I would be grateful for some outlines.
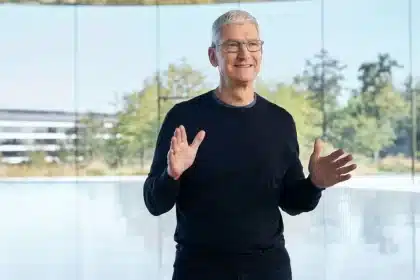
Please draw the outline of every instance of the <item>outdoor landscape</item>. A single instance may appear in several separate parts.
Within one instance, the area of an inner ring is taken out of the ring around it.
[[[257,93],[288,110],[295,118],[301,150],[301,157],[305,167],[312,149],[313,141],[318,137],[322,137],[327,145],[325,152],[342,147],[346,152],[353,153],[359,166],[356,175],[410,172],[412,148],[411,143],[412,124],[411,117],[412,92],[420,96],[420,77],[411,78],[407,76],[403,84],[394,83],[393,75],[396,69],[407,67],[395,60],[389,52],[378,53],[376,58],[361,62],[357,72],[352,74],[358,79],[358,85],[352,89],[344,88],[343,83],[347,77],[342,74],[346,65],[326,50],[321,50],[312,57],[302,62],[302,73],[296,73],[292,83],[267,83],[262,76],[256,83]],[[3,165],[0,169],[0,176],[7,177],[44,176],[65,176],[142,175],[147,174],[153,155],[158,129],[169,109],[177,102],[188,99],[203,93],[212,88],[205,74],[192,67],[185,58],[170,65],[159,75],[151,73],[150,78],[144,81],[143,87],[132,91],[118,93],[116,100],[112,101],[116,109],[116,121],[113,127],[109,129],[105,128],[101,120],[87,117],[82,120],[87,129],[78,132],[79,140],[74,142],[76,150],[60,152],[61,164],[47,164],[43,159],[44,155],[38,152],[31,154],[31,164],[23,165]],[[84,161],[67,160],[70,154],[75,158],[82,156]],[[344,92],[349,93],[345,102],[340,101]],[[108,139],[95,136],[109,134]],[[420,116],[420,106],[415,110]],[[416,170],[420,170],[420,164],[416,164]]]

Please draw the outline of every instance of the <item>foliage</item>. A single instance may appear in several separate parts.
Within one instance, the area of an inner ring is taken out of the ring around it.
[[[307,60],[302,74],[296,76],[292,84],[269,84],[260,79],[256,84],[257,92],[270,101],[286,109],[294,117],[303,158],[308,156],[312,149],[314,139],[323,135],[332,146],[369,158],[374,162],[378,162],[380,157],[389,147],[395,147],[395,143],[408,135],[407,119],[410,107],[406,91],[397,89],[393,82],[393,70],[402,66],[388,54],[379,54],[376,60],[361,63],[358,74],[360,87],[354,88],[345,105],[340,105],[338,99],[343,90],[342,82],[344,78],[342,71],[347,67],[333,57],[325,50],[321,50],[311,60]],[[209,90],[205,76],[182,59],[180,63],[168,65],[166,70],[144,82],[143,88],[124,95],[122,101],[122,108],[118,113],[113,135],[105,144],[91,143],[92,137],[86,139],[90,147],[97,147],[98,151],[89,153],[92,155],[104,155],[106,150],[114,150],[114,160],[107,161],[111,166],[124,159],[125,163],[136,163],[136,159],[140,159],[140,164],[144,169],[153,151],[157,132],[160,124],[168,111],[175,103],[195,96]],[[93,122],[89,133],[96,133],[100,126]]]
[[[331,125],[333,115],[339,104],[338,100],[341,95],[342,87],[341,83],[344,79],[344,76],[342,72],[347,66],[345,65],[341,65],[340,61],[330,56],[327,50],[323,49],[315,55],[312,60],[306,60],[305,68],[302,74],[295,77],[294,82],[297,86],[303,87],[308,93],[308,97],[313,101],[312,106],[321,112],[321,118],[322,136],[328,139],[330,135],[329,129]]]
[[[315,138],[323,136],[327,139],[330,148],[343,148],[365,162],[368,158],[378,170],[390,170],[392,163],[384,163],[383,156],[398,155],[398,159],[409,157],[410,134],[412,129],[410,118],[411,92],[420,98],[420,81],[409,78],[404,89],[399,89],[393,80],[394,70],[402,66],[388,54],[379,54],[375,60],[360,63],[358,74],[359,86],[354,88],[343,105],[337,99],[344,93],[342,84],[344,77],[342,72],[345,67],[340,61],[334,58],[325,50],[321,50],[311,60],[307,60],[302,73],[296,76],[292,84],[268,84],[261,79],[256,82],[256,90],[263,97],[287,110],[295,119],[302,158],[309,157]],[[162,120],[175,103],[191,98],[209,90],[205,75],[182,59],[179,63],[171,63],[161,74],[156,73],[144,82],[142,88],[125,93],[116,101],[115,117],[111,124],[109,120],[100,119],[93,113],[88,113],[81,121],[81,128],[67,132],[70,140],[61,143],[62,148],[72,143],[77,147],[78,154],[83,157],[83,169],[86,174],[109,174],[110,171],[92,164],[99,161],[103,163],[117,174],[137,174],[148,169],[153,152],[157,134]],[[65,158],[75,152],[60,153],[60,158]],[[41,156],[33,154],[32,161],[37,162]],[[420,117],[415,125],[420,129]],[[415,108],[420,116],[420,105]],[[79,136],[77,141],[73,137],[75,133]],[[126,166],[136,166],[132,171]]]
[[[393,84],[392,78],[394,68],[401,67],[389,54],[379,54],[377,60],[373,62],[363,62],[359,68],[359,73],[360,89],[353,89],[353,94],[348,100],[346,106],[336,112],[332,127],[332,143],[349,151],[355,153],[359,153],[370,157],[376,162],[378,162],[380,152],[393,145],[403,131],[400,124],[407,119],[409,106],[404,97],[404,93],[398,91]]]
[[[146,157],[154,147],[156,136],[161,122],[169,110],[175,103],[195,96],[207,90],[205,76],[200,72],[192,68],[184,59],[179,64],[170,64],[166,70],[160,75],[156,75],[150,79],[145,80],[142,90],[125,93],[120,101],[121,105],[116,116],[116,120],[113,124],[111,128],[104,128],[104,121],[95,119],[93,115],[89,114],[82,121],[85,127],[80,135],[83,140],[81,142],[85,148],[81,149],[86,161],[91,161],[98,158],[103,160],[110,166],[114,168],[126,164],[134,164],[139,162],[141,168],[145,168],[146,164]]]

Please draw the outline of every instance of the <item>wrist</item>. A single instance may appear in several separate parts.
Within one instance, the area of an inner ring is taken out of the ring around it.
[[[179,178],[179,176],[177,177],[172,173],[170,168],[168,167],[167,166],[166,171],[167,175],[172,179],[174,180],[178,180]]]
[[[308,178],[311,183],[314,187],[318,189],[323,190],[325,189],[325,187],[320,185],[321,184],[316,183],[315,181],[311,175],[311,173],[308,177],[310,178]]]

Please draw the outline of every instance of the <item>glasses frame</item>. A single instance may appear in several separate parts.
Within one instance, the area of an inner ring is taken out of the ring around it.
[[[247,50],[250,52],[257,52],[261,50],[263,46],[264,42],[263,40],[257,40],[243,41],[231,40],[227,40],[222,43],[218,44],[213,44],[212,48],[222,47],[222,50],[229,53],[238,53],[242,45],[245,45]],[[238,51],[226,51],[228,50],[223,49],[224,44],[228,43],[226,42],[234,42],[239,44],[239,48]],[[250,42],[259,42],[260,44],[260,48],[257,50],[250,50],[249,45]]]

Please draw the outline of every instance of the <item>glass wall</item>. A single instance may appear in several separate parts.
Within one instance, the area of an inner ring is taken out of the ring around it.
[[[3,97],[0,107],[0,217],[2,221],[0,235],[0,264],[0,278],[15,280],[33,278],[70,280],[79,279],[171,279],[175,248],[173,237],[176,222],[174,210],[158,218],[150,215],[144,207],[142,187],[152,159],[157,131],[168,110],[176,103],[203,93],[218,85],[218,70],[210,66],[207,55],[213,20],[226,11],[239,8],[249,11],[259,20],[264,47],[263,67],[256,85],[257,92],[292,113],[297,125],[302,162],[306,169],[315,138],[321,136],[326,140],[325,154],[339,147],[352,153],[359,168],[351,181],[327,191],[316,211],[293,217],[284,214],[286,240],[296,279],[326,280],[341,279],[389,279],[414,280],[420,277],[420,204],[419,184],[411,172],[413,162],[417,171],[420,167],[417,152],[420,142],[412,137],[413,125],[420,132],[420,118],[412,116],[420,114],[420,65],[420,40],[414,34],[420,31],[420,20],[413,15],[420,13],[418,1],[400,0],[381,1],[318,0],[312,1],[163,6],[117,7],[75,7],[8,5],[0,6],[0,91]]]
[[[420,61],[420,41],[415,34],[417,33],[420,28],[420,19],[414,15],[420,14],[420,3],[417,1],[410,1],[409,6],[411,11],[410,15],[411,29],[410,27],[411,35],[411,46],[410,50],[412,54],[410,61],[410,69],[412,72],[413,80],[411,89],[414,97],[416,98],[411,105],[417,112],[417,116],[411,119],[416,121],[417,133],[417,139],[420,131],[419,113],[420,95],[420,65],[415,61]],[[420,217],[419,195],[417,191],[417,196],[412,196],[411,204],[412,214],[413,212],[411,225],[414,230],[413,237],[413,247],[417,249],[412,252],[415,276],[418,278],[420,274],[420,230],[419,232],[420,224]],[[417,141],[417,149],[419,151],[419,145]],[[418,158],[419,152],[416,153],[416,158]]]
[[[412,225],[413,212],[410,208],[412,193],[403,191],[394,192],[403,186],[400,182],[409,185],[411,160],[410,113],[411,96],[407,82],[410,76],[409,33],[409,11],[407,3],[392,0],[379,4],[374,2],[356,1],[332,1],[326,0],[324,12],[325,47],[331,57],[326,57],[324,61],[327,79],[326,84],[332,86],[338,84],[342,87],[339,98],[346,105],[331,114],[336,118],[331,120],[331,133],[336,145],[354,149],[362,168],[361,173],[367,172],[374,175],[367,178],[390,177],[383,182],[373,180],[372,187],[363,186],[363,180],[357,184],[365,189],[355,189],[331,192],[324,201],[328,210],[324,213],[328,235],[326,249],[328,268],[326,279],[334,279],[350,277],[361,279],[388,279],[396,277],[400,279],[413,279],[414,251],[419,249],[413,243],[415,231]],[[339,73],[333,59],[336,59],[346,66],[341,72],[342,78],[337,84],[333,77]],[[331,232],[337,232],[336,238],[332,238]],[[326,86],[326,93],[334,91]],[[374,168],[368,172],[365,168]]]

